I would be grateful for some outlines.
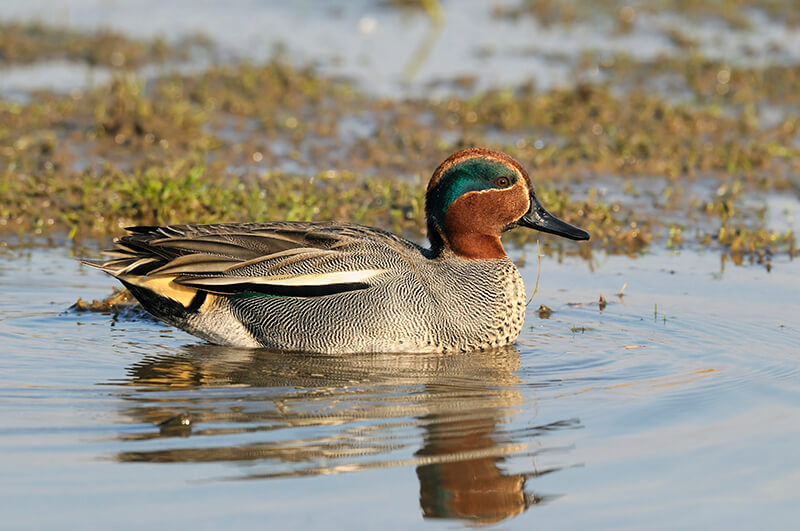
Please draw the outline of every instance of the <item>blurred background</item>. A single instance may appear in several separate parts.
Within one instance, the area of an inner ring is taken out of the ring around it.
[[[800,16],[794,2],[704,1],[617,2],[545,1],[311,1],[294,2],[238,1],[224,7],[214,2],[143,2],[78,0],[71,2],[35,1],[0,5],[0,141],[0,167],[5,173],[0,220],[4,231],[41,234],[66,231],[70,237],[112,234],[127,224],[223,219],[352,219],[422,236],[421,188],[433,168],[449,153],[465,146],[486,145],[508,151],[530,169],[547,206],[594,233],[594,247],[634,253],[657,241],[673,247],[687,243],[717,246],[763,261],[775,250],[792,251],[800,162],[799,102]],[[368,190],[355,201],[347,201],[356,189]]]

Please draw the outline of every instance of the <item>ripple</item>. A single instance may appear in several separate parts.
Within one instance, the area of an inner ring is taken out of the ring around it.
[[[718,315],[707,310],[708,304],[682,308],[680,317],[643,318],[641,308],[619,308],[601,313],[595,308],[571,308],[557,314],[538,329],[526,331],[519,343],[528,347],[523,350],[520,376],[528,386],[537,389],[539,400],[560,399],[566,394],[619,393],[632,397],[661,395],[667,401],[714,401],[723,393],[732,393],[760,382],[792,391],[800,391],[798,383],[800,368],[787,353],[800,351],[800,331],[792,327],[777,325],[776,315]],[[585,333],[566,333],[575,321],[582,323]],[[566,349],[558,350],[557,345],[566,345]]]

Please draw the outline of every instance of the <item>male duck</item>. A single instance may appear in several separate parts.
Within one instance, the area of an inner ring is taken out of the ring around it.
[[[504,252],[499,234],[520,225],[576,240],[589,240],[589,234],[550,215],[537,200],[530,177],[518,162],[505,154],[480,147],[454,153],[437,167],[427,187],[426,210],[430,248],[426,249],[387,231],[349,223],[327,222],[282,222],[132,227],[129,234],[117,240],[109,262],[86,262],[118,278],[151,314],[166,322],[215,344],[327,353],[382,351],[471,351],[514,343],[523,325],[526,302],[522,276]]]

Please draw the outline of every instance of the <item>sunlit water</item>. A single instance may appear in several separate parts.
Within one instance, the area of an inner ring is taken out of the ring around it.
[[[273,55],[278,47],[285,47],[294,61],[314,63],[326,73],[347,76],[368,92],[393,96],[411,93],[427,96],[447,94],[453,78],[460,76],[474,77],[477,88],[499,87],[534,80],[540,91],[577,83],[573,70],[587,51],[607,57],[621,52],[641,60],[685,54],[663,31],[668,27],[692,36],[704,56],[737,66],[800,62],[800,29],[752,9],[747,12],[748,28],[733,28],[714,19],[695,19],[681,15],[679,1],[669,10],[653,14],[641,9],[629,31],[621,31],[613,16],[599,16],[570,23],[543,24],[533,16],[497,17],[492,14],[498,6],[512,9],[526,2],[519,0],[464,0],[435,2],[442,7],[441,24],[435,25],[424,9],[404,9],[379,0],[305,0],[287,3],[273,0],[235,0],[223,3],[204,0],[30,0],[23,2],[0,2],[0,19],[42,22],[87,30],[110,28],[135,37],[161,36],[171,40],[197,32],[210,36],[221,48],[223,56],[260,61]],[[85,65],[57,63],[49,66],[33,65],[0,70],[0,92],[17,96],[36,87],[70,91],[105,81],[109,73],[102,69],[88,69]],[[655,83],[649,88],[674,96],[675,88]],[[600,72],[587,72],[592,81],[601,81]],[[159,73],[158,67],[141,72],[145,77]]]
[[[800,485],[800,281],[800,262],[778,257],[770,273],[761,265],[736,266],[713,253],[654,254],[639,258],[601,257],[591,264],[576,258],[543,258],[539,288],[518,345],[494,352],[444,356],[383,354],[348,356],[316,356],[216,347],[134,313],[117,316],[66,311],[75,300],[107,297],[114,280],[78,265],[64,250],[7,251],[0,259],[0,502],[3,528],[225,528],[240,525],[264,528],[452,528],[468,522],[502,522],[502,528],[790,528],[800,517],[796,494]],[[536,256],[517,254],[530,293],[537,277]],[[535,310],[546,303],[555,312],[544,320]],[[158,425],[180,414],[191,424]],[[601,292],[609,302],[602,310],[596,303]],[[615,296],[625,282],[624,298]]]

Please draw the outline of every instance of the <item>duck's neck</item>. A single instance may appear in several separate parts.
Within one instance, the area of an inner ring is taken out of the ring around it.
[[[481,259],[488,260],[504,258],[506,255],[499,236],[500,229],[489,223],[474,211],[467,208],[461,208],[461,205],[454,204],[447,212],[441,232],[434,226],[429,226],[429,239],[434,250],[448,248],[459,257],[466,259]]]
[[[458,256],[465,259],[479,259],[488,260],[504,258],[506,255],[499,236],[463,231],[465,232],[448,233],[449,238],[448,243],[451,250]]]

